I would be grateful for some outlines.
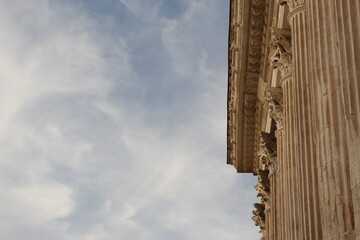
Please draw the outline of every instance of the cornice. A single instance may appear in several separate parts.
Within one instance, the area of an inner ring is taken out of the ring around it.
[[[263,30],[265,22],[265,0],[230,0],[230,7],[229,38],[229,63],[228,86],[228,128],[227,132],[228,144],[228,158],[227,163],[234,165],[238,172],[250,172],[254,173],[256,125],[257,90],[262,56]]]

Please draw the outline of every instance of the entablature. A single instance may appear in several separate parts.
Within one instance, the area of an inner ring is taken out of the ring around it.
[[[263,38],[263,30],[265,22],[265,16],[266,0],[231,0],[230,7],[229,46],[228,102],[228,125],[227,136],[228,140],[227,145],[228,156],[227,163],[232,165],[236,168],[238,172],[249,173],[254,173],[254,160],[256,149],[256,124],[257,102],[258,102],[257,93],[260,69],[262,58]]]

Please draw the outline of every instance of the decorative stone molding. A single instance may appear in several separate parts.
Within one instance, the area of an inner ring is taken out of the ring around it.
[[[228,158],[227,163],[234,165],[238,172],[242,172],[255,173],[256,145],[256,135],[257,93],[259,79],[262,45],[263,47],[263,31],[265,15],[265,0],[231,0],[229,45],[228,106]]]
[[[258,197],[262,198],[261,199],[261,203],[256,203],[254,204],[255,210],[253,211],[254,217],[253,215],[252,220],[254,220],[255,224],[255,225],[260,227],[260,231],[262,234],[262,236],[265,240],[266,232],[265,218],[266,214],[264,214],[270,210],[270,182],[268,177],[269,173],[267,170],[259,170],[258,179],[259,182],[254,187],[258,192],[257,198]]]
[[[260,232],[262,235],[262,239],[265,239],[266,234],[265,217],[265,205],[260,203],[256,203],[254,204],[255,210],[253,211],[254,217],[253,215],[252,219],[255,223],[256,226],[259,226],[260,230]]]
[[[291,42],[290,37],[290,31],[288,30],[273,28],[272,31],[272,38],[270,44],[270,45],[273,50],[273,51],[269,58],[270,58],[270,63],[272,64],[273,68],[278,68],[280,72],[282,77],[285,77],[292,74],[293,69],[292,62]]]
[[[277,153],[276,144],[276,139],[274,135],[269,133],[264,132],[260,132],[260,142],[258,154],[261,165],[262,163],[265,167],[265,169],[269,171],[269,176],[276,174],[277,170],[277,163],[276,156],[277,158],[276,151]]]
[[[283,103],[283,98],[282,89],[280,88],[274,87],[270,87],[267,89],[265,101],[266,100],[268,104],[268,109],[270,117],[275,120],[277,128],[278,130],[284,127]]]
[[[250,38],[249,42],[248,61],[248,71],[252,73],[259,73],[259,69],[260,65],[262,48],[263,33],[263,29],[265,17],[264,18],[265,10],[265,0],[252,0],[251,16],[250,25]]]
[[[244,28],[243,23],[244,8],[243,1],[239,0],[231,0],[230,13],[229,40],[229,49],[228,56],[229,54],[228,90],[228,119],[227,130],[228,140],[227,144],[228,152],[227,163],[234,165],[237,169],[237,149],[239,146],[238,142],[236,138],[238,129],[238,121],[237,119],[239,99],[239,94],[238,90],[239,86],[239,82],[238,80],[241,75],[241,71],[239,66],[239,62],[241,62],[242,50],[241,45],[242,47],[243,38],[241,34]]]
[[[304,0],[278,0],[278,3],[281,5],[288,4],[288,5],[290,9],[290,11],[294,11],[296,9],[304,7]]]
[[[269,173],[267,170],[259,170],[258,181],[258,182],[254,187],[258,192],[257,198],[258,197],[260,197],[263,204],[265,204],[265,207],[268,208],[268,205],[270,197],[270,182],[268,177]]]
[[[256,116],[255,118],[256,110],[257,96],[254,94],[245,94],[244,109],[244,113],[243,111],[244,116],[243,127],[243,136],[241,142],[244,147],[243,151],[243,155],[244,159],[248,159],[248,161],[243,161],[242,165],[243,165],[244,168],[249,169],[253,169],[254,167],[255,136],[256,134],[255,130],[255,126]]]
[[[262,53],[261,52],[262,58],[260,64],[261,64],[259,72],[260,72],[260,77],[266,82],[271,81],[270,78],[271,74],[270,73],[272,70],[269,66],[267,59],[269,59],[269,54],[271,53],[271,49],[269,48],[269,44],[268,44],[271,40],[272,35],[271,32],[272,27],[276,27],[278,22],[273,19],[276,19],[277,11],[278,10],[280,6],[275,2],[277,1],[267,1],[265,5],[265,14],[263,32]]]

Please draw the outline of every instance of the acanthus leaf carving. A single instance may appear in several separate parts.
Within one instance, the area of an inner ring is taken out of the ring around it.
[[[266,234],[265,217],[265,205],[261,203],[255,203],[254,205],[255,209],[256,210],[253,210],[254,217],[253,215],[252,220],[256,223],[254,224],[260,228],[260,233],[262,234],[262,238],[260,239],[265,239]]]
[[[267,101],[268,105],[268,109],[270,117],[275,120],[277,128],[278,130],[284,127],[283,105],[283,98],[282,89],[277,87],[269,87],[266,92],[266,96],[265,100]]]
[[[280,5],[288,4],[289,7],[291,11],[292,11],[297,8],[304,6],[304,0],[279,0],[277,1],[279,5]]]
[[[260,142],[258,154],[260,161],[265,167],[265,169],[269,171],[269,176],[271,176],[277,172],[277,162],[276,157],[277,159],[276,151],[277,153],[276,144],[276,139],[274,135],[269,133],[264,132],[260,132]]]
[[[265,206],[265,210],[266,209],[269,207],[270,193],[270,182],[268,177],[269,173],[269,171],[265,170],[259,170],[258,181],[258,182],[254,187],[258,192],[257,198],[258,197],[260,197],[262,202]]]
[[[273,67],[274,68],[278,68],[282,77],[288,76],[288,75],[292,74],[293,69],[292,62],[292,56],[290,36],[290,31],[285,29],[272,28],[272,37],[270,45],[273,50],[272,54],[270,56],[270,62]]]

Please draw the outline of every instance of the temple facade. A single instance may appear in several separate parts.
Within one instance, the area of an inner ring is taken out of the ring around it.
[[[252,173],[257,176],[258,182],[255,187],[258,192],[259,202],[254,204],[253,219],[255,223],[259,227],[264,240],[330,240],[334,239],[360,240],[360,79],[360,0],[231,0],[230,9],[229,44],[228,109],[228,155],[227,163],[233,165],[239,173]]]

